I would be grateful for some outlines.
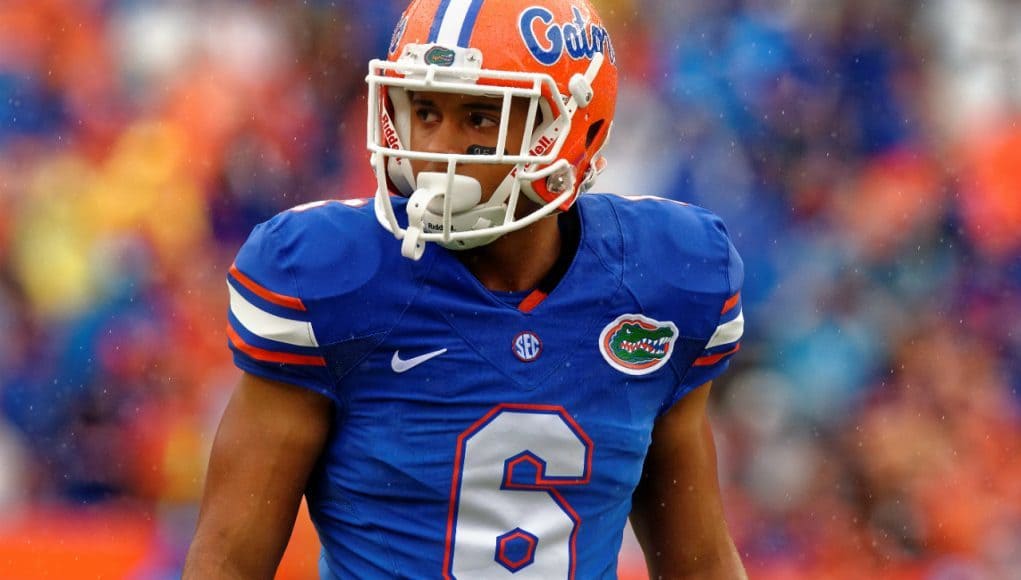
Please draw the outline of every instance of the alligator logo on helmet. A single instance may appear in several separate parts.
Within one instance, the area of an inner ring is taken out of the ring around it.
[[[455,63],[456,57],[455,51],[442,46],[434,46],[425,53],[424,60],[426,64],[435,65],[443,67],[450,67]]]
[[[633,375],[642,375],[650,373],[665,365],[672,353],[674,343],[679,333],[673,322],[661,322],[639,314],[623,314],[606,326],[600,334],[599,347],[604,359],[613,367],[622,372]]]

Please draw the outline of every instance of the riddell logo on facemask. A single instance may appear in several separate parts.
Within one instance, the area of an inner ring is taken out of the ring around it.
[[[445,230],[442,223],[424,222],[423,224],[425,232],[430,233],[443,233]],[[455,233],[461,231],[455,223],[451,223],[450,231]]]
[[[540,138],[537,144],[529,150],[528,155],[532,157],[542,156],[548,152],[555,143],[555,140],[543,134]],[[516,167],[509,173],[512,177],[518,175],[518,168]]]
[[[552,147],[555,142],[553,139],[545,135],[541,136],[539,141],[529,152],[529,156],[540,156],[546,153]]]
[[[400,143],[396,131],[391,122],[388,116],[383,116],[383,133],[384,139],[388,147],[392,149],[400,149]]]

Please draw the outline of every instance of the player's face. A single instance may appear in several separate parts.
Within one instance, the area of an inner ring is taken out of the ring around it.
[[[484,152],[489,155],[495,153],[500,127],[502,99],[467,95],[433,92],[418,92],[411,95],[411,150],[435,153],[462,154]],[[457,165],[457,173],[477,179],[482,186],[483,202],[488,199],[512,169],[513,165],[497,164],[462,164]],[[516,154],[520,151],[528,111],[527,100],[516,99],[512,104],[506,144],[509,153]],[[416,160],[411,162],[415,175],[422,171],[447,172],[446,163]]]

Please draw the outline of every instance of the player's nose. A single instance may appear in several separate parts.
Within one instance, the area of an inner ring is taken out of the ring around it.
[[[463,143],[464,138],[457,123],[452,119],[450,115],[444,115],[441,121],[434,127],[427,134],[422,145],[425,151],[430,153],[445,154],[456,154],[463,153],[467,150]]]

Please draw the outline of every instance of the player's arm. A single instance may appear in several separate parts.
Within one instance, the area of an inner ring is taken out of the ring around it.
[[[308,477],[322,449],[330,427],[332,412],[331,401],[324,396],[308,390],[245,373],[227,407],[214,440],[196,534],[189,550],[183,574],[184,580],[213,579],[272,579],[288,542]]]
[[[641,481],[634,495],[631,522],[644,553],[651,578],[668,580],[693,578],[719,580],[743,579],[747,577],[725,522],[717,473],[715,447],[706,412],[711,381],[687,394],[657,421]]]

